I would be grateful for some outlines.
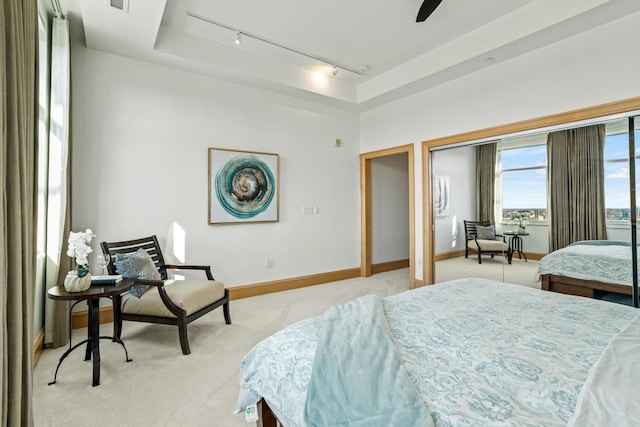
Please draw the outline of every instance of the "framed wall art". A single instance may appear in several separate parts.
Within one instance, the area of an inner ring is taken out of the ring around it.
[[[450,176],[435,176],[434,183],[434,208],[433,212],[436,217],[449,217],[449,207],[450,191],[449,187],[450,181]]]
[[[218,148],[209,148],[209,217],[208,221],[211,225],[268,222],[277,222],[279,218],[279,155],[272,153],[253,152]]]

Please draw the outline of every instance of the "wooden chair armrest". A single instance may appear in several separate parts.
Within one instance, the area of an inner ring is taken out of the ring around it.
[[[205,270],[210,269],[210,266],[188,265],[183,265],[167,264],[165,265],[161,265],[160,268],[171,269],[175,269],[194,270]]]
[[[142,285],[153,286],[157,287],[160,295],[161,299],[169,311],[178,317],[184,314],[184,310],[178,306],[171,300],[166,291],[163,280],[134,279],[134,285]]]
[[[164,287],[164,281],[162,280],[158,280],[138,279],[134,279],[134,281],[133,286],[140,285],[151,286],[160,287]]]
[[[482,249],[477,237],[478,236],[474,236],[473,239],[476,243],[478,251],[482,251]]]
[[[169,269],[178,270],[200,270],[204,271],[209,281],[210,280],[215,280],[212,275],[211,271],[210,266],[188,265],[183,265],[168,264],[159,266],[160,270],[165,270]]]

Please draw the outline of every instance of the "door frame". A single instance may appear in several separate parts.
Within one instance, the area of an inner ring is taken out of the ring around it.
[[[360,183],[361,205],[361,277],[369,277],[372,273],[372,248],[371,235],[372,231],[371,210],[371,160],[374,159],[396,154],[407,153],[409,206],[409,281],[411,290],[415,287],[415,183],[414,158],[414,144],[408,144],[406,145],[360,154]]]
[[[640,110],[640,97],[623,100],[541,117],[443,137],[422,142],[423,202],[423,278],[425,286],[435,283],[434,228],[431,169],[431,148],[460,145],[469,142],[499,138],[510,134],[538,130],[549,127],[598,118],[605,118],[612,115],[632,113]]]

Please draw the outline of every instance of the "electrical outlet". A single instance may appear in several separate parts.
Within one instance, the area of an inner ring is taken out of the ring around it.
[[[274,269],[275,267],[275,260],[273,259],[268,259],[267,262],[267,269]]]

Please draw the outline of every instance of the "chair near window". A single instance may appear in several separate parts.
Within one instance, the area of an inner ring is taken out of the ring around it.
[[[121,338],[123,320],[172,325],[178,326],[180,342],[183,354],[190,354],[187,330],[187,325],[216,308],[222,305],[226,324],[231,324],[229,309],[229,293],[222,283],[214,280],[209,266],[179,265],[166,265],[156,235],[135,240],[116,242],[101,242],[102,253],[111,255],[111,260],[107,267],[109,274],[117,274],[136,279],[130,292],[122,296],[114,297],[114,336]],[[168,280],[167,270],[203,270],[206,276],[204,280]]]
[[[511,264],[512,258],[512,251],[509,245],[506,241],[505,236],[495,233],[495,226],[488,221],[472,221],[464,220],[466,238],[465,251],[465,258],[468,258],[469,252],[476,252],[478,257],[478,264],[482,263],[481,255],[491,255],[491,259],[497,254],[506,255],[508,263]]]

